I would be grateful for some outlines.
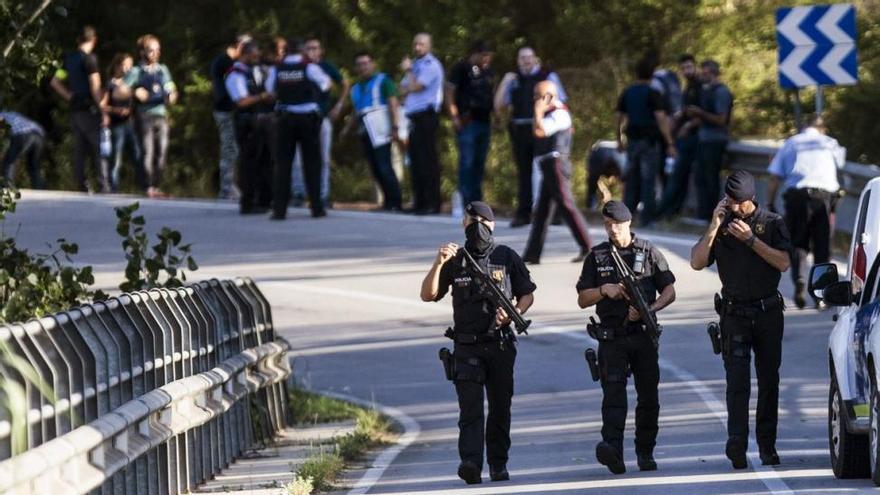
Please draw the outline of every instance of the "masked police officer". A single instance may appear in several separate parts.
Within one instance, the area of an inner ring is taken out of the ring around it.
[[[226,90],[235,105],[235,129],[240,153],[239,160],[240,214],[265,213],[271,204],[271,177],[273,162],[274,131],[275,125],[272,98],[265,89],[265,74],[264,67],[260,65],[261,52],[256,42],[250,41],[243,44],[240,50],[240,56],[225,79]]]
[[[454,372],[452,377],[459,400],[459,452],[461,460],[457,475],[468,484],[480,484],[483,462],[483,446],[485,442],[491,481],[503,481],[510,478],[506,466],[510,444],[510,411],[513,392],[513,371],[516,354],[515,341],[510,330],[510,318],[502,309],[494,306],[465,268],[465,259],[457,244],[448,243],[441,246],[433,265],[422,283],[420,296],[423,301],[440,301],[452,285],[454,331],[450,337],[454,340]],[[467,204],[463,222],[466,238],[464,249],[497,281],[509,298],[516,300],[515,308],[522,314],[533,304],[533,293],[536,288],[525,265],[515,251],[504,245],[496,244],[493,238],[494,215],[490,207],[481,201]],[[488,399],[488,417],[484,420],[484,388]]]
[[[779,377],[783,331],[783,302],[778,290],[781,272],[788,270],[791,245],[788,231],[781,216],[755,204],[755,179],[747,172],[738,170],[727,179],[724,198],[716,206],[706,232],[692,249],[690,263],[695,270],[701,270],[717,261],[722,286],[721,297],[715,303],[721,319],[722,352],[727,381],[728,436],[726,454],[735,469],[747,468],[746,454],[749,432],[750,358],[754,351],[758,388],[756,419],[756,434],[762,465],[776,465],[780,462],[775,447],[778,413]]]
[[[658,394],[659,375],[658,350],[645,329],[639,313],[629,302],[633,296],[627,293],[611,256],[612,243],[625,263],[630,266],[638,279],[645,298],[652,312],[657,312],[672,303],[675,299],[674,278],[662,253],[647,240],[635,237],[630,228],[632,217],[630,210],[620,201],[611,200],[603,208],[604,226],[610,240],[594,247],[584,261],[582,272],[577,285],[579,307],[586,308],[595,305],[600,320],[598,357],[603,394],[602,411],[602,440],[596,447],[596,458],[614,474],[623,474],[626,470],[623,458],[623,435],[627,413],[627,397],[626,386],[628,369],[632,371],[638,398],[635,423],[635,447],[639,470],[652,471],[657,469],[653,454],[658,428],[659,405]]]

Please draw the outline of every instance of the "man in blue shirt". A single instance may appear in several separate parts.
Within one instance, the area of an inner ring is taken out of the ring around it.
[[[355,69],[359,78],[352,88],[350,94],[352,105],[356,114],[350,123],[357,123],[365,154],[375,179],[381,189],[383,197],[383,209],[389,211],[401,211],[401,193],[398,180],[392,165],[391,147],[398,134],[398,113],[399,103],[396,86],[387,74],[376,71],[376,65],[371,54],[367,52],[360,52],[354,57]],[[347,133],[349,125],[342,132]]]
[[[320,128],[322,119],[320,105],[321,93],[329,90],[332,84],[330,77],[317,65],[302,54],[302,41],[290,40],[287,46],[287,55],[275,66],[270,69],[265,88],[275,98],[278,116],[277,135],[277,161],[274,174],[273,209],[272,220],[285,220],[291,191],[291,169],[298,144],[303,157],[303,168],[312,217],[326,217],[326,210],[320,195]]]
[[[418,33],[414,38],[412,47],[414,59],[407,57],[400,63],[400,68],[405,74],[400,86],[400,93],[404,98],[404,111],[411,124],[408,148],[411,171],[414,202],[414,212],[421,215],[439,213],[442,201],[440,190],[440,167],[437,149],[436,134],[439,123],[439,110],[443,100],[443,90],[444,70],[442,65],[431,52],[432,44],[430,35],[426,33]]]
[[[517,72],[509,72],[505,74],[495,93],[494,106],[498,119],[504,110],[510,110],[509,133],[518,172],[518,205],[511,227],[517,227],[530,224],[534,200],[533,189],[534,176],[535,138],[533,134],[534,104],[533,98],[535,86],[541,81],[548,80],[554,83],[558,96],[558,102],[564,104],[568,99],[558,75],[550,69],[542,67],[532,47],[524,46],[517,51]]]
[[[44,185],[39,168],[45,141],[45,131],[39,124],[16,112],[8,111],[0,111],[0,122],[9,125],[10,143],[2,162],[2,170],[6,185],[13,185],[15,178],[15,164],[18,158],[22,156],[26,158],[31,188],[36,189],[43,189]]]
[[[700,95],[700,104],[686,107],[686,114],[699,120],[698,141],[698,164],[694,178],[698,202],[698,218],[709,221],[712,217],[712,212],[719,199],[720,193],[720,174],[724,153],[727,146],[730,121],[733,104],[733,97],[728,87],[720,81],[720,66],[716,61],[706,60],[701,63],[703,85]]]
[[[792,279],[795,284],[794,300],[799,309],[805,307],[805,275],[808,270],[807,255],[812,250],[815,264],[826,263],[830,258],[830,238],[832,233],[833,215],[840,187],[837,178],[838,169],[844,167],[846,150],[839,145],[836,139],[827,136],[823,118],[815,114],[803,131],[786,140],[773,159],[768,170],[771,176],[768,188],[768,204],[772,205],[782,182],[786,224],[790,232],[793,248],[790,253]]]
[[[645,57],[636,64],[636,81],[621,94],[617,107],[618,116],[617,133],[618,149],[627,151],[627,169],[625,178],[624,203],[631,212],[636,212],[640,201],[643,206],[640,216],[641,226],[647,226],[654,220],[656,196],[655,189],[655,182],[661,162],[661,152],[665,148],[667,156],[677,156],[670,130],[667,110],[660,93],[650,86],[654,69],[652,57]],[[624,132],[627,138],[626,144],[621,140]]]

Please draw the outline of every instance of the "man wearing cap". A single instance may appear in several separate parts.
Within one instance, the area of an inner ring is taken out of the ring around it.
[[[781,216],[755,203],[755,182],[752,174],[738,169],[727,179],[724,198],[716,205],[706,232],[692,249],[690,263],[695,270],[701,270],[717,261],[722,287],[720,300],[716,298],[716,309],[719,313],[727,388],[726,395],[728,414],[726,454],[735,469],[747,468],[746,454],[749,432],[750,358],[754,352],[758,389],[756,420],[756,434],[762,465],[776,465],[780,463],[775,447],[778,415],[779,373],[783,332],[783,300],[778,290],[781,274],[789,268],[791,244],[788,230]]]
[[[510,411],[513,392],[513,371],[516,354],[515,340],[510,329],[510,318],[501,308],[497,308],[480,290],[477,283],[466,269],[465,259],[457,244],[450,242],[441,246],[431,268],[422,283],[420,297],[425,302],[440,301],[452,285],[454,330],[446,335],[454,341],[454,369],[453,378],[459,402],[459,452],[461,460],[457,475],[468,484],[480,484],[483,462],[483,447],[485,443],[491,481],[503,481],[510,478],[506,467],[510,445]],[[495,243],[492,233],[495,225],[493,212],[487,204],[476,201],[466,205],[463,225],[466,237],[464,248],[492,277],[513,301],[519,313],[525,313],[534,301],[533,293],[536,288],[525,265],[516,252],[507,246]],[[484,419],[484,388],[488,401],[488,416]]]
[[[646,239],[637,238],[630,229],[632,218],[630,210],[620,201],[611,200],[603,208],[604,226],[610,240],[593,248],[585,259],[577,286],[579,307],[583,309],[595,305],[600,322],[598,355],[603,393],[602,410],[602,441],[596,445],[596,458],[614,474],[623,474],[626,470],[623,458],[623,436],[627,413],[627,368],[632,371],[638,400],[635,412],[635,448],[639,470],[652,471],[658,469],[653,455],[658,429],[659,405],[658,392],[659,376],[658,351],[645,329],[638,311],[628,303],[633,295],[627,294],[611,255],[612,245],[638,278],[643,293],[652,312],[660,311],[675,300],[674,275],[670,270],[663,254]]]

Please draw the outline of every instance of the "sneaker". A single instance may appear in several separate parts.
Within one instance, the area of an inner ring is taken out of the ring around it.
[[[604,441],[597,443],[596,450],[596,456],[598,461],[607,467],[612,474],[619,475],[626,472],[625,464],[624,464],[621,453],[612,445]]]
[[[490,477],[491,481],[495,482],[500,481],[508,481],[510,478],[510,476],[506,466],[500,466],[492,469],[490,466]]]
[[[726,455],[731,462],[734,469],[746,469],[748,466],[745,447],[741,442],[728,440],[726,448]]]
[[[770,465],[774,466],[780,464],[780,460],[777,452],[774,446],[770,446],[766,447],[759,447],[760,457],[763,465]]]
[[[458,468],[458,477],[465,481],[467,485],[475,484],[479,484],[482,482],[481,475],[481,470],[475,463],[468,461],[463,461]]]
[[[638,466],[641,471],[657,471],[657,464],[651,453],[647,453],[645,454],[637,454],[637,462]]]

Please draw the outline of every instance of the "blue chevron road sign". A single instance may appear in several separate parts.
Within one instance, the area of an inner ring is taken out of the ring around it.
[[[776,11],[776,30],[778,46],[779,80],[781,87],[791,89],[819,85],[854,85],[857,81],[856,23],[855,10],[852,4],[836,4],[832,5],[806,6],[788,8],[781,8]]]

